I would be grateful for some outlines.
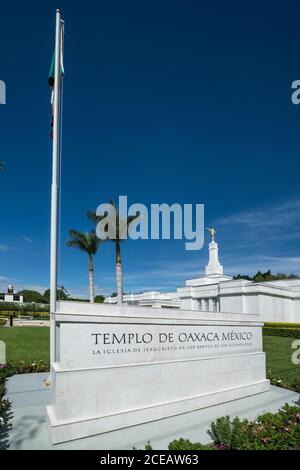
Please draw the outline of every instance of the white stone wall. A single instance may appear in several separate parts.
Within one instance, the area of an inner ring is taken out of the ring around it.
[[[53,400],[48,409],[51,436],[54,443],[66,441],[154,420],[237,399],[269,390],[269,383],[266,379],[265,358],[262,348],[262,330],[258,315],[204,312],[138,307],[116,306],[70,302],[58,302],[55,322],[60,333],[57,337],[57,360],[52,365]],[[142,341],[143,334],[147,335],[147,342]],[[134,335],[129,342],[129,333]]]

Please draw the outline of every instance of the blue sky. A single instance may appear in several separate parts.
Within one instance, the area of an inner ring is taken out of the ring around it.
[[[47,288],[49,283],[50,185],[51,181],[50,98],[47,80],[53,49],[55,7],[61,7],[66,24],[64,101],[60,280],[74,295],[87,296],[88,264],[85,255],[65,246],[69,227],[88,231],[91,226],[85,216],[85,209],[95,208],[111,196],[127,195],[129,203],[205,203],[205,225],[215,224],[221,259],[227,274],[255,272],[259,269],[300,273],[300,193],[299,188],[300,106],[293,105],[290,98],[292,81],[300,78],[300,57],[299,2],[215,2],[163,0],[157,1],[87,1],[83,3],[71,1],[29,1],[6,3],[1,6],[0,50],[1,54],[0,80],[5,80],[7,88],[7,104],[0,107],[0,159],[6,161],[6,171],[0,174],[0,289],[12,282],[17,288]],[[185,251],[183,241],[126,241],[122,247],[125,292],[147,289],[173,289],[201,273],[207,261],[208,233],[201,251]],[[96,293],[115,291],[114,245],[104,244],[95,260]]]

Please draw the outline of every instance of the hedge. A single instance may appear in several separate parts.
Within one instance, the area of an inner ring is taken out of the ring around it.
[[[51,307],[47,304],[43,304],[41,305],[33,303],[21,303],[21,304],[14,302],[0,302],[0,312],[19,312],[17,313],[29,312],[33,313],[34,312],[49,312],[50,308]]]
[[[300,329],[300,323],[294,323],[280,322],[282,323],[276,322],[265,322],[264,325],[264,327],[270,328],[268,327],[274,328],[272,327],[279,328],[287,328]]]
[[[300,329],[294,328],[287,328],[267,327],[263,327],[263,334],[266,336],[276,336],[283,337],[300,338]]]
[[[35,319],[49,319],[49,312],[29,312],[31,311],[25,312],[19,312],[21,311],[15,312],[8,311],[4,312],[0,312],[0,319],[5,318],[9,318],[12,314],[13,318],[25,317],[25,318],[29,317],[33,317]]]

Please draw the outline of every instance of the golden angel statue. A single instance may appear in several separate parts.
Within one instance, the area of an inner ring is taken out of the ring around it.
[[[206,228],[206,230],[207,230],[211,233],[212,241],[214,241],[216,231],[215,230],[212,226],[211,228]]]

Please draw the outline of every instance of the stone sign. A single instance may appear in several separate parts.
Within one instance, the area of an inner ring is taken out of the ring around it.
[[[108,325],[104,324],[97,325],[91,324],[78,325],[74,324],[62,324],[60,329],[61,347],[60,362],[63,367],[71,369],[78,367],[97,367],[156,362],[203,358],[223,355],[261,351],[261,328],[256,327],[208,326],[149,325],[129,324]]]
[[[269,382],[266,378],[265,357],[262,351],[262,325],[258,315],[186,311],[177,309],[125,306],[116,306],[70,302],[58,302],[56,312],[52,316],[56,330],[56,361],[51,363],[51,378],[53,393],[51,405],[47,407],[50,433],[53,443],[72,440],[159,419],[264,392],[269,389]]]

